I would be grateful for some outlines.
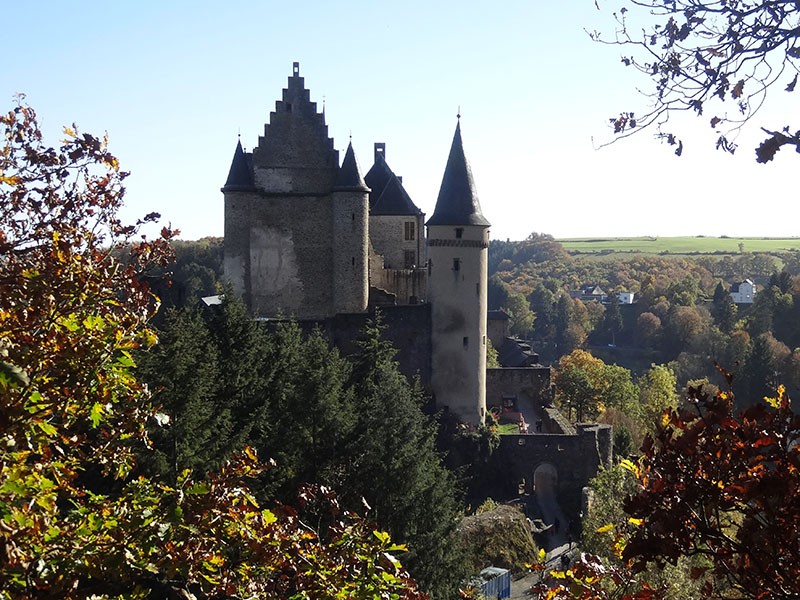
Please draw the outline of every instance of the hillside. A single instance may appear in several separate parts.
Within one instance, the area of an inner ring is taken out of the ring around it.
[[[741,238],[724,236],[720,237],[697,236],[693,237],[611,237],[569,238],[556,240],[571,254],[598,254],[621,253],[656,254],[739,254],[743,252],[778,253],[796,251],[800,248],[800,238],[783,238],[755,237]]]

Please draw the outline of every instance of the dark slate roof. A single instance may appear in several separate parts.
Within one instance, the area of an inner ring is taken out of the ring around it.
[[[403,187],[398,177],[392,176],[380,196],[376,201],[370,213],[372,215],[388,215],[411,216],[421,215],[422,211],[415,205],[408,194]]]
[[[343,162],[338,172],[334,190],[343,190],[370,191],[361,175],[358,163],[351,142],[348,146]]]
[[[375,162],[366,175],[365,180],[366,184],[371,190],[369,198],[370,209],[371,211],[378,199],[390,181],[395,175],[389,167],[382,155],[376,155]]]
[[[459,121],[457,125],[435,209],[426,225],[471,225],[489,227],[490,223],[482,214],[470,167],[464,154]]]
[[[524,367],[538,364],[539,356],[536,352],[532,351],[530,345],[523,341],[516,338],[506,337],[498,349],[498,360],[503,367]]]
[[[416,206],[403,186],[401,178],[395,175],[385,160],[385,154],[376,152],[375,157],[375,162],[364,178],[367,186],[371,189],[369,198],[370,210],[370,215],[389,215],[414,216],[423,214],[421,210]]]
[[[244,152],[240,141],[238,141],[227,179],[222,191],[250,190],[254,185],[252,171],[247,156]]]

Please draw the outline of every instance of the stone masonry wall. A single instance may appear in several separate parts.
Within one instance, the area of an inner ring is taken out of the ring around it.
[[[369,217],[369,237],[375,251],[383,256],[385,268],[394,269],[406,269],[405,258],[405,251],[413,251],[415,255],[415,266],[421,266],[425,265],[424,238],[424,232],[422,228],[422,218],[417,216],[374,215]],[[414,240],[405,240],[405,222],[414,222]]]
[[[557,476],[557,492],[561,506],[571,519],[576,519],[580,510],[583,489],[598,472],[601,467],[610,467],[612,459],[611,439],[612,428],[607,425],[581,425],[576,435],[537,434],[521,435],[502,435],[498,458],[503,467],[506,477],[506,491],[509,497],[517,494],[517,485],[523,478],[526,483],[525,493],[533,494],[534,473],[538,467],[549,464],[556,468]]]
[[[249,256],[244,259],[249,263],[249,286],[250,307],[254,316],[274,316],[280,313],[301,319],[326,317],[332,313],[332,296],[333,248],[331,196],[291,196],[287,197],[253,194],[250,199],[249,211],[242,226],[248,228],[250,245]]]

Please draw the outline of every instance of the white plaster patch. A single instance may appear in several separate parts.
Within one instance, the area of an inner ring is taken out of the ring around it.
[[[270,312],[281,309],[289,313],[295,312],[300,308],[303,298],[303,287],[299,275],[292,234],[272,228],[253,226],[250,233],[250,242],[251,287],[255,305]]]

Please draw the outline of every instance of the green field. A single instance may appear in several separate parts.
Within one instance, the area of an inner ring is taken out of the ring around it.
[[[641,237],[619,238],[570,238],[557,240],[572,254],[599,254],[622,253],[657,254],[738,254],[742,248],[746,252],[787,252],[800,250],[800,237],[788,238],[746,238],[698,236],[694,237]]]

